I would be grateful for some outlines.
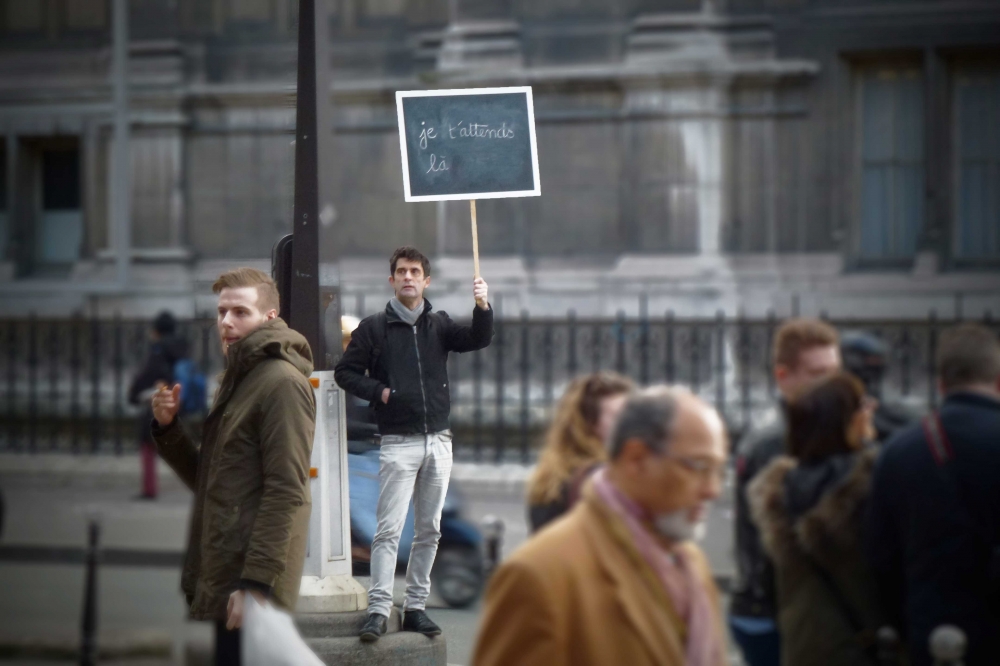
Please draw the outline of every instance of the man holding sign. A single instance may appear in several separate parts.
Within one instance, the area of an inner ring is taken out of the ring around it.
[[[475,303],[471,326],[458,325],[444,312],[434,312],[423,294],[430,283],[430,261],[414,247],[402,247],[391,256],[389,282],[395,293],[383,311],[361,321],[335,371],[335,380],[345,391],[372,402],[381,438],[377,529],[372,545],[368,618],[359,635],[364,642],[376,641],[385,632],[392,605],[392,593],[399,541],[411,498],[415,509],[415,534],[407,569],[403,629],[435,637],[442,632],[424,611],[430,588],[430,575],[440,537],[440,521],[452,465],[452,434],[449,428],[450,400],[447,361],[449,352],[472,352],[489,346],[493,333],[493,313],[488,302],[488,285],[478,276],[472,284]]]

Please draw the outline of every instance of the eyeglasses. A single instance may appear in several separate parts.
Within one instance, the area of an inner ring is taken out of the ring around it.
[[[725,466],[709,459],[681,456],[670,454],[662,454],[667,458],[676,463],[688,471],[706,481],[711,480],[723,482],[725,478]]]

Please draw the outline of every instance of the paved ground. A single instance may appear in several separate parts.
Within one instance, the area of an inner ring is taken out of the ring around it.
[[[57,462],[64,468],[59,474],[40,474],[29,464],[0,456],[0,484],[7,501],[7,519],[0,545],[84,546],[87,522],[94,518],[102,523],[102,546],[112,548],[182,551],[184,544],[191,496],[164,469],[161,478],[164,488],[159,501],[149,502],[132,500],[138,489],[138,460],[119,460],[113,464],[71,459]],[[210,636],[205,624],[187,622],[179,589],[179,569],[173,568],[104,567],[100,570],[98,607],[101,644],[125,649],[136,643],[159,646],[163,652],[179,655],[186,640]],[[83,570],[81,566],[0,562],[0,640],[33,637],[72,648],[78,641],[83,594]],[[504,552],[509,553],[527,538],[523,497],[524,468],[515,465],[489,466],[456,465],[455,483],[465,499],[466,516],[477,522],[487,515],[499,516],[506,526]],[[469,663],[478,625],[479,605],[463,610],[449,609],[432,596],[428,613],[443,626],[448,642],[449,663],[462,666]],[[730,574],[731,503],[722,501],[712,512],[705,546],[717,574]],[[165,666],[171,659],[115,661],[122,666]],[[402,580],[397,580],[397,602],[402,598]],[[33,666],[49,663],[70,663],[31,661]]]

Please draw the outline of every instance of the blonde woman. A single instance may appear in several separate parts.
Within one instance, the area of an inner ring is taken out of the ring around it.
[[[528,484],[529,521],[533,532],[562,515],[575,503],[583,482],[596,468],[607,460],[605,441],[627,397],[635,388],[631,380],[615,373],[603,372],[578,378],[571,382],[559,404],[534,473]]]

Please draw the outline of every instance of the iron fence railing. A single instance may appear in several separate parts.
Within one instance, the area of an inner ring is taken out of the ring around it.
[[[774,404],[775,387],[771,370],[771,345],[779,320],[775,317],[754,320],[717,314],[715,318],[680,319],[668,312],[658,317],[579,319],[571,311],[563,318],[532,318],[524,311],[516,317],[497,316],[493,345],[481,352],[451,356],[452,417],[460,456],[482,461],[529,460],[565,386],[574,376],[600,370],[613,370],[629,376],[642,385],[661,382],[685,384],[718,407],[735,434],[756,421]],[[0,320],[0,451],[98,453],[120,453],[135,448],[136,420],[141,412],[127,401],[128,386],[148,351],[147,322],[119,319],[75,319],[45,320],[35,318]],[[884,399],[909,403],[916,411],[933,407],[938,399],[932,363],[939,331],[954,321],[941,321],[932,314],[920,321],[832,321],[839,329],[865,329],[882,337],[891,349],[883,390]],[[209,379],[210,394],[223,363],[212,320],[198,319],[180,323],[179,334],[188,341],[193,358]]]

